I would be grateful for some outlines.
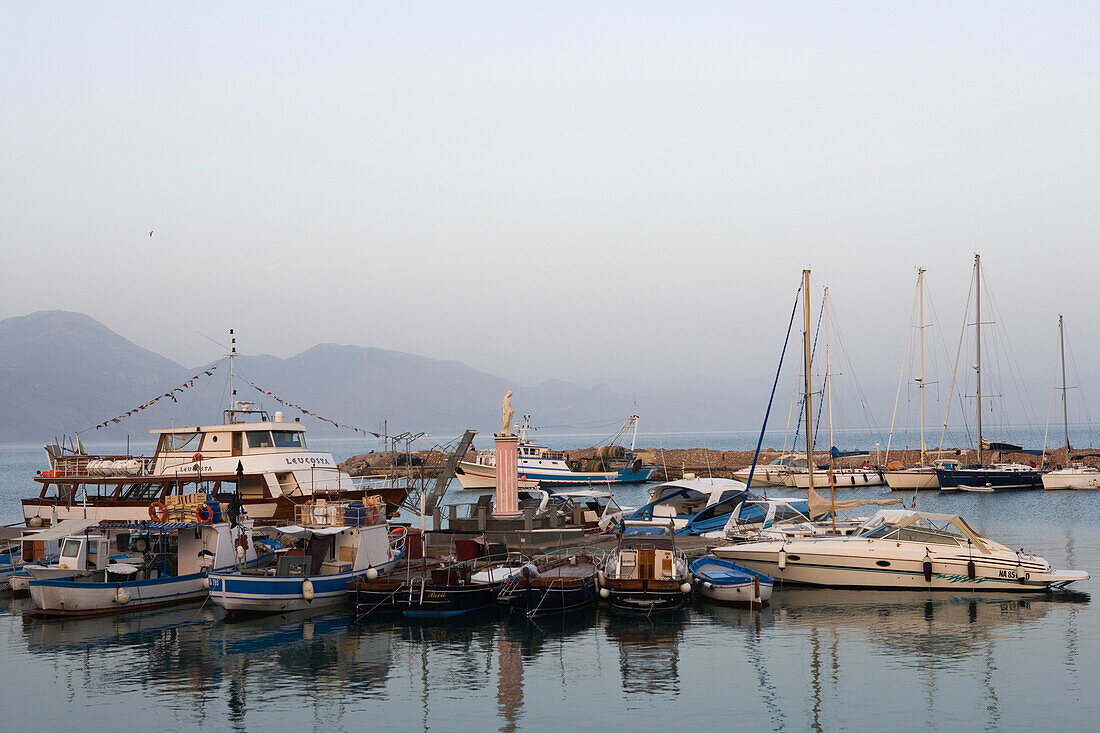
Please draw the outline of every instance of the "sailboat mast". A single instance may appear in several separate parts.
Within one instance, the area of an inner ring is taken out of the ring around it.
[[[920,463],[922,467],[926,466],[925,417],[924,385],[924,347],[923,332],[924,328],[923,301],[923,280],[924,268],[918,268],[919,314],[920,321],[919,332],[920,367],[919,392],[921,431],[920,438],[921,442]]]
[[[1068,466],[1069,457],[1069,453],[1071,449],[1068,432],[1068,417],[1067,394],[1064,349],[1063,315],[1059,314],[1059,332],[1061,359],[1063,416],[1065,436],[1065,444],[1067,453],[1066,460]]]
[[[832,450],[835,445],[833,426],[830,339],[828,303],[828,288],[826,287],[823,294],[823,306],[825,318],[826,346],[826,379],[828,407],[830,450],[828,477],[830,492],[831,513],[833,534],[836,534],[835,488],[834,461]]]
[[[812,457],[813,444],[812,431],[812,418],[811,395],[812,384],[811,369],[810,313],[809,286],[810,270],[806,269],[803,273],[804,323],[804,346],[806,429],[806,449],[808,469],[808,484],[809,490],[813,491],[813,473],[814,465]]]
[[[980,291],[981,284],[980,265],[980,254],[975,254],[976,318],[976,362],[975,366],[976,376],[976,418],[977,440],[977,456],[979,465],[983,463],[981,385],[981,311],[980,306],[981,302]]]
[[[831,371],[830,340],[829,322],[828,301],[828,288],[826,287],[823,294],[823,305],[825,313],[826,355],[826,379],[828,410],[829,432],[829,437],[830,447],[835,446],[834,432],[833,427]]]

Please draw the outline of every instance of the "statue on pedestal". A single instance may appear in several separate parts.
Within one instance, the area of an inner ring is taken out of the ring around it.
[[[507,436],[511,436],[511,426],[514,415],[514,411],[511,406],[511,397],[513,393],[511,390],[508,390],[502,402],[502,425],[500,435]]]

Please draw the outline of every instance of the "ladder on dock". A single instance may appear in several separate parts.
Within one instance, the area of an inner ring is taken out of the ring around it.
[[[436,478],[435,485],[427,495],[425,501],[425,514],[430,515],[438,505],[442,498],[451,479],[455,476],[458,463],[466,454],[472,445],[476,430],[469,429],[464,432],[455,451],[447,455],[442,469]]]

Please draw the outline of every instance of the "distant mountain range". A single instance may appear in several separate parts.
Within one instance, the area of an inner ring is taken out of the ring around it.
[[[248,386],[247,380],[287,400],[336,421],[378,432],[385,420],[390,435],[405,431],[453,434],[471,426],[485,433],[498,429],[501,399],[511,388],[517,416],[530,411],[537,426],[593,426],[593,433],[608,430],[607,423],[623,419],[634,410],[632,400],[601,385],[583,387],[554,379],[532,387],[474,370],[464,364],[374,348],[321,344],[286,360],[267,355],[237,357],[236,364],[238,399],[254,401],[271,413],[281,408],[289,421],[299,416],[312,433],[337,434],[330,426],[282,405]],[[202,365],[184,366],[136,345],[85,314],[59,311],[44,311],[0,321],[0,442],[31,442],[82,431],[85,439],[146,439],[149,428],[217,423],[228,400],[228,371],[224,366],[176,395],[177,402],[167,399],[97,431],[94,426],[163,394],[193,377]]]

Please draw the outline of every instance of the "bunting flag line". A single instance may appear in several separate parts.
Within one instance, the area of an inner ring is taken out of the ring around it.
[[[365,437],[369,435],[380,438],[382,437],[380,434],[354,426],[340,423],[322,416],[299,405],[286,400],[271,392],[263,389],[251,381],[246,382],[260,393],[269,397],[283,405],[297,410],[304,414],[328,423],[338,428],[356,431]]]
[[[178,403],[176,392],[182,393],[186,389],[193,387],[196,380],[204,376],[212,376],[218,365],[214,365],[190,378],[182,384],[163,394],[122,413],[115,417],[104,421],[94,426],[98,430],[113,424],[118,424],[124,419],[152,406],[161,400],[170,398],[173,402]]]

